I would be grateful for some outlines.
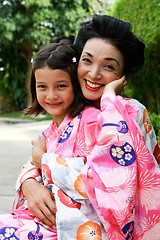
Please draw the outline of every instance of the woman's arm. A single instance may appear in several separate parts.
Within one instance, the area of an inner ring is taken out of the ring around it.
[[[135,213],[135,206],[138,208],[142,206],[145,211],[146,218],[149,222],[149,215],[152,213],[153,209],[151,202],[157,203],[157,198],[160,193],[157,189],[159,189],[160,182],[159,171],[155,164],[153,159],[147,147],[144,142],[144,137],[136,122],[139,110],[136,106],[129,101],[125,100],[121,97],[111,93],[105,92],[101,99],[101,112],[98,117],[99,131],[96,144],[92,152],[87,158],[87,162],[82,174],[87,194],[102,222],[110,239],[115,239],[117,235],[120,239],[124,239],[125,237],[126,230],[131,229],[136,218]],[[160,205],[158,203],[155,208],[156,216],[159,216]],[[150,188],[154,194],[152,197],[152,201],[150,198]],[[146,192],[145,197],[143,195],[144,188]]]

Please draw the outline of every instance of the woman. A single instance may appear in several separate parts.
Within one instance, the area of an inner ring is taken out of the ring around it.
[[[98,108],[100,108],[100,99],[104,91],[105,86],[111,81],[117,77],[117,79],[124,75],[128,78],[129,75],[140,70],[144,63],[144,43],[138,40],[132,32],[130,23],[108,16],[94,15],[92,22],[86,25],[82,26],[78,33],[77,37],[74,43],[75,48],[79,54],[80,60],[78,70],[78,75],[83,94],[88,99],[93,101],[94,105]],[[46,189],[33,179],[32,180],[30,175],[28,180],[23,183],[21,188],[27,199],[28,206],[32,212],[44,222],[49,225],[53,225],[54,219],[54,204],[51,196],[47,189]],[[159,147],[156,139],[155,134],[147,114],[147,111],[144,106],[135,100],[129,100],[138,107],[138,113],[137,117],[134,116],[143,133],[146,145],[150,151],[157,165],[155,158],[158,156]]]

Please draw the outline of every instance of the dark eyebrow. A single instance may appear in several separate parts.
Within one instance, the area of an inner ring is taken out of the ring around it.
[[[119,62],[114,58],[107,58],[109,57],[105,58],[105,60],[114,61],[120,66]],[[93,55],[87,52],[84,52],[84,54],[86,54],[91,57],[93,57]]]
[[[115,61],[119,66],[120,66],[119,62],[114,58],[105,58],[105,60]]]
[[[89,52],[85,52],[82,54],[86,54],[90,56],[91,57],[93,57],[92,54],[88,53]]]

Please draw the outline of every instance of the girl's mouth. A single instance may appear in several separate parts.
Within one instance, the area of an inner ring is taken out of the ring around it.
[[[54,108],[62,104],[61,103],[61,102],[57,103],[48,103],[46,104],[52,108]]]
[[[94,83],[93,83],[85,79],[85,84],[87,89],[94,91],[98,90],[98,89],[103,86],[105,85]]]

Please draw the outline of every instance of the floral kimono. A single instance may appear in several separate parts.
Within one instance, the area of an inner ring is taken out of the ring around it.
[[[82,172],[83,180],[87,194],[93,206],[100,218],[109,238],[113,240],[117,239],[119,240],[124,239],[147,240],[151,239],[156,240],[160,240],[160,171],[158,166],[146,145],[145,146],[144,136],[140,130],[134,118],[130,117],[127,110],[126,102],[123,101],[121,97],[108,97],[103,95],[101,104],[102,112],[99,116],[99,119],[102,123],[102,129],[92,153],[88,155],[87,162]],[[155,145],[151,147],[156,156],[159,156],[158,151],[158,146],[154,138]],[[144,127],[147,133],[151,132],[152,130],[149,119],[148,126],[145,122]],[[111,117],[104,114],[109,107],[111,109],[107,112],[112,113]],[[125,136],[129,132],[132,139],[128,139]],[[146,110],[144,110],[144,120],[146,115]],[[115,120],[117,114],[117,122]]]
[[[94,126],[97,126],[97,115],[101,112],[97,109],[89,107],[76,117],[77,118],[71,119],[67,115],[61,125],[57,129],[57,127],[54,121],[43,133],[46,137],[47,143],[47,153],[49,156],[49,152],[53,151],[58,154],[51,154],[51,162],[49,157],[45,163],[45,155],[42,161],[42,172],[28,163],[22,170],[17,183],[17,189],[27,178],[36,177],[37,181],[43,179],[43,184],[50,189],[51,189],[55,197],[57,210],[56,219],[56,229],[53,229],[46,226],[41,222],[32,214],[30,212],[27,207],[27,202],[19,189],[19,196],[15,201],[16,204],[20,204],[20,206],[9,214],[1,215],[0,218],[0,239],[54,239],[61,239],[70,240],[81,239],[81,233],[84,229],[90,227],[87,230],[85,238],[91,233],[100,239],[108,240],[107,234],[98,216],[88,198],[85,192],[81,174],[81,170],[83,169],[85,162],[85,157],[81,156],[87,156],[93,147],[95,140]],[[89,134],[91,138],[90,145],[86,146],[85,133],[85,125],[88,123],[94,123],[92,130]],[[66,155],[65,159],[61,158]],[[85,224],[89,227],[83,226]]]
[[[26,202],[22,205],[24,197],[19,188],[22,183],[28,178],[33,177],[40,181],[43,179],[43,183],[51,189],[55,197],[57,209],[56,218],[56,229],[44,228],[46,227],[35,218],[30,221],[30,227],[25,238],[14,238],[17,239],[29,239],[29,233],[32,225],[31,221],[34,221],[34,227],[32,233],[37,234],[34,239],[56,239],[56,230],[58,239],[74,239],[83,240],[92,239],[96,240],[101,239],[148,239],[149,228],[153,228],[151,232],[152,239],[156,239],[157,229],[159,230],[159,218],[160,208],[159,204],[160,192],[159,186],[160,180],[157,161],[153,155],[158,156],[159,150],[153,128],[149,128],[142,124],[141,131],[136,122],[141,118],[144,111],[143,104],[138,107],[131,102],[120,97],[116,97],[109,93],[105,93],[101,100],[102,112],[89,108],[72,121],[68,121],[67,116],[60,129],[56,130],[52,124],[44,133],[47,139],[47,152],[42,159],[42,178],[40,172],[34,167],[29,164],[24,168],[17,182],[17,196],[14,204],[15,208],[21,205],[18,209],[12,212],[12,218],[28,219],[32,215],[27,208]],[[4,227],[0,229],[0,234],[4,236],[4,232],[11,229],[14,235],[21,231],[6,221]],[[146,138],[142,132],[146,129],[148,130]],[[142,190],[146,185],[144,183],[147,178],[147,186],[144,192]],[[147,143],[150,147],[144,145],[144,139],[147,139]],[[147,113],[144,114],[147,118],[143,117],[149,123]],[[153,194],[149,199],[151,188]],[[155,217],[151,218],[151,212]],[[2,217],[0,217],[0,228],[1,222]],[[1,238],[4,239],[13,239],[11,238]],[[148,201],[152,198],[152,202]],[[41,238],[38,238],[38,233]]]

